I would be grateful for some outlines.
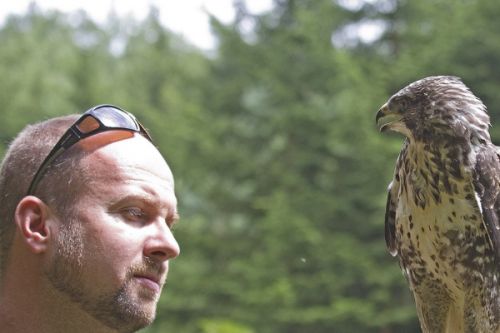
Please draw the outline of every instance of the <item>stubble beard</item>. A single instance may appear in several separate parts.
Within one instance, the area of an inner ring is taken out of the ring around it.
[[[134,332],[151,324],[155,318],[157,297],[152,308],[141,307],[141,302],[134,300],[132,288],[134,267],[129,268],[124,284],[117,290],[106,292],[102,292],[98,295],[90,288],[96,284],[89,280],[86,285],[82,278],[85,267],[85,247],[81,234],[85,232],[78,222],[72,221],[61,229],[59,240],[56,245],[56,254],[53,261],[45,273],[49,281],[54,288],[65,295],[74,303],[78,304],[82,310],[106,326],[121,332]]]

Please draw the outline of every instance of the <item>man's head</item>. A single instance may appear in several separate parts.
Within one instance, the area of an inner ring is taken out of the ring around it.
[[[121,331],[133,331],[149,324],[154,319],[156,306],[168,269],[168,260],[179,255],[179,247],[170,229],[177,216],[173,177],[166,163],[154,146],[145,137],[130,131],[110,131],[88,137],[66,150],[50,164],[37,185],[33,196],[25,196],[29,183],[40,164],[61,135],[75,120],[74,116],[51,120],[29,127],[20,134],[10,147],[0,172],[0,195],[14,201],[0,211],[1,241],[7,240],[10,246],[2,249],[4,275],[11,273],[9,250],[18,239],[28,254],[40,260],[42,277],[59,298],[64,299],[104,325]],[[45,134],[48,138],[41,144],[39,134]]]

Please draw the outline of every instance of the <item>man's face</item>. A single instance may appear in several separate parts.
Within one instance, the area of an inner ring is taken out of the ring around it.
[[[107,145],[92,153],[83,163],[88,163],[94,180],[76,201],[70,220],[62,221],[55,237],[55,244],[46,269],[48,279],[54,288],[69,298],[87,313],[107,326],[125,332],[132,332],[150,324],[155,317],[156,307],[168,270],[168,260],[179,255],[179,247],[170,229],[177,215],[173,178],[169,168],[157,150],[147,141],[139,136]]]

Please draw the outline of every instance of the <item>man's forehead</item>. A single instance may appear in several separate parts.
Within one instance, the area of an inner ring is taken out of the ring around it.
[[[112,180],[118,177],[130,177],[153,176],[164,182],[170,183],[172,187],[174,182],[172,172],[164,159],[158,150],[149,141],[138,134],[134,134],[133,136],[102,145],[102,138],[97,138],[96,143],[86,142],[86,149],[90,151],[83,162],[90,173],[96,177]],[[91,137],[84,140],[93,139]]]

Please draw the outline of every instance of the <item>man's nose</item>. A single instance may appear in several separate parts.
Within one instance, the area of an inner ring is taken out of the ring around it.
[[[146,242],[144,249],[144,256],[160,261],[165,261],[177,257],[180,253],[180,248],[171,230],[164,221],[159,221],[151,224],[150,226],[152,230]]]

